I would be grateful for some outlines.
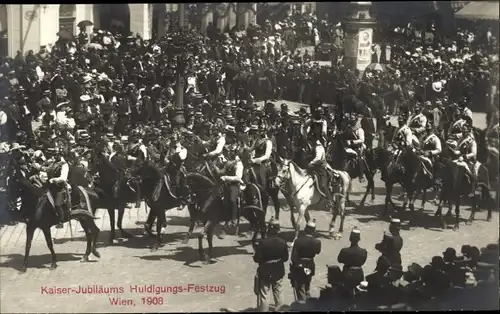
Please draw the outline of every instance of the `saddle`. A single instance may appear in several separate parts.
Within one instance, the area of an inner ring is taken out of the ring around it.
[[[72,208],[71,193],[71,187],[68,185],[66,183],[62,189],[61,193],[63,193],[63,204],[61,205],[64,211],[65,219],[68,215]],[[53,192],[49,189],[46,193],[47,200],[48,200],[54,210],[56,210],[55,198],[54,197]]]

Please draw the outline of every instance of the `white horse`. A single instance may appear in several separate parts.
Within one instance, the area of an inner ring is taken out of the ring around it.
[[[339,183],[335,185],[333,193],[334,202],[334,206],[330,205],[325,195],[319,189],[318,183],[312,175],[308,174],[306,170],[301,169],[295,162],[285,159],[280,159],[278,163],[278,172],[275,181],[287,199],[291,208],[291,222],[295,230],[295,236],[294,241],[298,236],[302,217],[305,217],[307,223],[310,220],[309,209],[322,209],[329,205],[332,216],[330,224],[329,235],[334,237],[334,239],[339,239],[342,237],[345,214],[345,196],[351,180],[350,176],[345,172],[331,169]],[[338,215],[342,216],[338,232],[334,234],[335,221]],[[294,213],[298,213],[298,218],[295,219]]]

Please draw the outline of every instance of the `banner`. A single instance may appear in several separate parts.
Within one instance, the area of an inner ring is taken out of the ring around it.
[[[373,29],[360,29],[358,35],[357,63],[356,68],[360,71],[364,71],[369,64],[371,64],[372,58],[372,48],[371,50],[372,43]]]

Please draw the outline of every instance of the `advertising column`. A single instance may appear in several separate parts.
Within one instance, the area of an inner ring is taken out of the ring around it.
[[[360,29],[358,33],[357,57],[356,64],[356,69],[363,72],[366,68],[372,61],[372,53],[371,49],[373,34],[373,29]]]
[[[371,2],[351,2],[352,12],[345,20],[344,55],[343,61],[344,65],[354,70],[359,70],[361,76],[362,75],[367,66],[371,63],[372,54],[371,53],[371,47],[373,39],[373,27],[375,24],[375,20],[370,16]]]

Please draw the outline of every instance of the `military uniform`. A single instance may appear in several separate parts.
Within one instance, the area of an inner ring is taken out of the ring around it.
[[[258,286],[259,311],[266,312],[269,310],[268,295],[271,288],[275,299],[276,309],[283,305],[282,285],[285,274],[285,268],[284,263],[288,261],[288,249],[286,241],[276,235],[272,235],[267,238],[262,239],[257,247],[256,247],[253,259],[259,266],[257,271],[258,283],[257,288]]]
[[[359,247],[357,243],[352,243],[350,247],[344,248],[340,251],[337,260],[339,263],[344,264],[342,274],[344,285],[351,289],[357,286],[364,278],[364,273],[362,267],[365,263],[367,258],[367,250]]]
[[[479,166],[479,164],[476,159],[477,155],[477,144],[474,137],[472,133],[469,133],[461,139],[458,144],[457,148],[464,161],[458,160],[457,162],[465,167],[468,172],[474,180],[476,178]]]
[[[310,285],[312,277],[315,275],[315,266],[314,257],[321,253],[321,240],[314,238],[312,234],[297,238],[294,243],[291,255],[291,263],[290,265],[292,285],[296,292],[297,298],[300,301],[304,301],[310,297]],[[316,228],[311,224],[309,224],[305,227]]]
[[[431,133],[425,136],[424,136],[422,145],[423,154],[424,155],[419,157],[425,162],[427,162],[433,169],[435,159],[441,154],[442,150],[441,140],[440,140],[438,136],[431,132]],[[434,168],[433,171],[434,173]]]

